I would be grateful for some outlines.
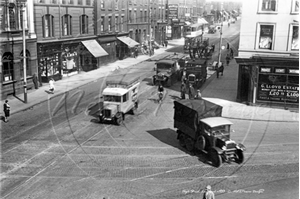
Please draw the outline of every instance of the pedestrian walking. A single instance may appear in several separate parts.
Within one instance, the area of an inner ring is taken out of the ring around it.
[[[227,45],[227,50],[229,50],[230,46],[228,42]]]
[[[214,52],[215,48],[215,44],[212,44],[212,52]]]
[[[228,27],[230,27],[230,22],[228,22]]]
[[[135,56],[137,59],[138,55],[138,48],[136,46],[135,51]]]
[[[230,59],[231,59],[229,54],[228,53],[226,57],[226,61],[227,67],[229,65]]]
[[[189,84],[189,99],[194,99],[195,93],[194,95],[195,92],[193,87],[192,84]]]
[[[211,191],[211,186],[209,185],[207,185],[205,191],[203,195],[203,199],[215,199],[215,196],[213,191]]]
[[[195,95],[195,99],[202,99],[202,96],[200,90],[197,90],[197,94]]]
[[[165,40],[165,45],[166,49],[168,45],[168,41],[166,40]]]
[[[5,99],[5,102],[3,106],[4,116],[4,122],[8,122],[8,118],[10,115],[10,106],[7,99],[6,101]]]
[[[233,59],[233,55],[234,53],[232,48],[230,48],[230,55],[231,59]]]
[[[186,86],[185,83],[182,82],[181,87],[181,99],[185,99],[186,90]]]
[[[51,78],[49,82],[49,92],[53,94],[54,94],[55,86],[54,87],[54,82],[55,82],[53,78]]]

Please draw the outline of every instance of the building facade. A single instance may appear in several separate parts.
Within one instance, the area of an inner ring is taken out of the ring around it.
[[[36,37],[34,23],[33,1],[9,0],[2,0],[0,4],[1,19],[0,42],[1,47],[0,50],[2,60],[0,64],[1,80],[1,99],[5,99],[9,95],[17,95],[24,92],[24,85],[28,89],[34,89],[33,81],[33,77],[37,72],[37,58]],[[26,86],[24,83],[24,68],[23,63],[24,55],[25,53],[26,71]],[[23,52],[23,38],[27,39],[25,44],[26,52]],[[25,35],[23,35],[23,28],[25,28]]]
[[[239,73],[238,84],[237,101],[253,104],[277,104],[283,106],[292,105],[298,105],[299,101],[299,48],[298,44],[299,22],[299,0],[290,0],[286,1],[278,0],[257,0],[255,1],[244,1],[243,3],[239,50],[239,54],[236,59],[239,66]]]

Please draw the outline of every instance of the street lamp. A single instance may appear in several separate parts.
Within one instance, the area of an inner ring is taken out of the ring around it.
[[[219,65],[221,61],[221,57],[222,43],[222,34],[223,20],[222,13],[221,15],[221,20],[220,35],[220,39],[219,48],[218,63],[218,67],[221,67]],[[221,8],[220,11],[221,9],[221,13],[223,8],[223,4],[221,1]]]

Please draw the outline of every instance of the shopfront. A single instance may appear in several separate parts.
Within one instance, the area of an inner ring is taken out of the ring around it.
[[[236,59],[239,64],[239,69],[238,92],[237,100],[241,102],[246,102],[256,104],[276,104],[286,106],[298,106],[299,100],[299,62],[298,58],[286,57],[288,58],[268,57],[253,57],[249,59]]]

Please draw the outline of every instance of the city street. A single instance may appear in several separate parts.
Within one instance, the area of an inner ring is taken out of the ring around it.
[[[202,192],[206,185],[210,184],[217,198],[254,198],[258,199],[269,198],[295,198],[299,193],[299,172],[298,168],[299,156],[299,128],[298,121],[269,121],[270,113],[264,112],[265,120],[255,120],[240,118],[229,119],[233,122],[231,139],[246,146],[245,159],[243,164],[225,163],[219,168],[212,167],[204,153],[191,154],[179,145],[176,132],[173,126],[173,101],[179,99],[179,82],[166,90],[162,103],[157,103],[157,87],[152,85],[155,62],[150,60],[125,69],[115,71],[112,75],[120,76],[130,73],[136,74],[142,81],[138,97],[140,104],[136,115],[126,114],[123,123],[119,126],[112,124],[100,124],[96,116],[95,108],[99,102],[99,98],[105,85],[105,77],[63,95],[54,97],[30,110],[17,113],[11,119],[9,123],[3,125],[1,145],[1,196],[6,199],[25,198],[43,198],[52,199],[82,198],[97,199],[107,197],[111,199],[174,198],[190,199],[195,198],[202,198]],[[237,74],[238,70],[232,59],[231,65],[225,68],[224,75],[218,79],[213,75],[201,90],[203,97],[213,101],[223,100],[223,110],[230,110],[226,105],[227,101],[234,102],[236,97],[236,88],[224,89]],[[237,54],[240,21],[228,27],[224,25],[223,46],[228,42]],[[210,44],[217,44],[213,60],[217,60],[219,33],[206,35],[210,38]],[[182,52],[183,48],[180,44],[159,57],[176,52]],[[222,61],[225,57],[226,51],[222,50]],[[257,107],[253,113],[257,114],[261,109]]]

